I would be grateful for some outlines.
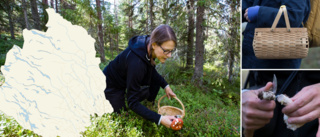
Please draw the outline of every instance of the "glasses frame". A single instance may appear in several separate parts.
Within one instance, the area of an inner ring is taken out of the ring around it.
[[[163,49],[160,45],[160,47],[163,51],[163,54],[167,55],[174,52],[176,48],[175,48],[172,50],[167,50]]]

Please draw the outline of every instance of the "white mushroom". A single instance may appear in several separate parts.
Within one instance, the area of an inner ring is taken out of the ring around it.
[[[258,98],[262,100],[274,100],[275,99],[275,95],[274,92],[270,91],[260,91],[258,95]]]
[[[289,97],[283,94],[281,94],[277,96],[277,101],[281,104],[286,106],[293,102]],[[305,124],[289,124],[288,121],[288,116],[284,114],[284,120],[287,126],[287,128],[288,128],[294,131],[298,128],[304,125]]]

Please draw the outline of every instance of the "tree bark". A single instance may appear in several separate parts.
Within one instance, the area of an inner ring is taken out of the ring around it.
[[[204,2],[200,2],[198,1],[197,13],[196,32],[196,44],[195,55],[196,57],[195,62],[195,66],[194,73],[192,79],[196,84],[202,85],[202,81],[201,78],[203,77],[203,73],[204,55],[204,46],[203,42],[204,40],[203,35],[203,31],[204,29],[202,25],[203,21],[204,11],[205,7],[204,6]]]
[[[96,0],[97,11],[98,19],[98,25],[97,23],[98,29],[98,40],[99,50],[98,50],[100,54],[100,58],[101,62],[106,62],[104,51],[104,43],[103,36],[102,23],[101,8],[100,4],[100,0]]]
[[[22,5],[24,16],[26,27],[29,31],[30,30],[30,26],[28,20],[27,12],[26,9],[27,11],[26,4],[25,0],[22,0]]]
[[[133,26],[132,22],[134,13],[134,6],[132,0],[128,0],[128,6],[126,10],[126,14],[128,15],[128,25],[127,36],[125,37],[130,38],[134,36],[133,30]]]
[[[58,8],[58,0],[55,0],[56,13],[59,13]]]
[[[110,41],[110,48],[109,46],[110,50],[109,48],[111,54],[111,58],[113,58],[113,45],[112,47],[113,43],[110,33],[108,36]]]
[[[188,46],[186,58],[187,58],[186,68],[189,69],[187,68],[192,68],[193,66],[193,60],[194,54],[193,50],[194,46],[194,16],[193,18],[194,14],[194,9],[193,11],[194,6],[194,2],[193,0],[189,0],[188,3],[188,25],[189,23],[188,32],[188,38],[187,43],[188,41]]]
[[[41,21],[42,25],[41,23],[42,30],[46,30],[47,29],[45,25],[45,24],[48,20],[48,14],[46,14],[45,10],[49,7],[48,2],[48,0],[42,0],[42,9],[43,9]]]
[[[228,52],[229,56],[228,57],[228,80],[231,84],[232,81],[233,71],[235,59],[235,49],[238,44],[238,40],[236,38],[237,36],[237,27],[230,24],[237,24],[234,22],[237,22],[234,16],[234,15],[236,12],[235,5],[237,4],[233,1],[231,1],[230,6],[231,11],[229,21],[230,27],[230,32],[228,44],[229,45]],[[234,37],[235,39],[233,39]]]
[[[169,22],[169,17],[167,12],[164,14],[166,15],[165,18],[165,24],[168,24]],[[168,10],[170,10],[169,7],[169,0],[167,0],[166,3],[166,10],[170,11]]]
[[[41,30],[40,21],[40,19],[37,6],[37,1],[35,0],[30,0],[31,5],[32,15],[34,22],[34,28],[40,30]]]
[[[151,32],[149,30],[149,22],[148,24],[149,20],[149,15],[147,10],[146,14],[147,18],[146,20],[145,27],[146,28],[145,31],[146,34],[151,34]],[[148,0],[146,0],[147,5],[146,3],[145,5],[147,6],[144,8],[148,9],[148,2],[149,4]]]
[[[44,5],[48,5],[48,0],[42,0],[42,2]]]
[[[14,27],[13,23],[12,14],[13,10],[12,3],[14,3],[14,1],[10,0],[6,5],[6,6],[8,13],[9,22],[11,37],[11,39],[15,39],[14,32]]]
[[[229,56],[228,63],[228,81],[231,82],[232,82],[233,69],[234,61],[234,53],[233,49],[229,49],[228,52]]]
[[[54,8],[54,2],[55,1],[51,0],[50,3],[51,8],[55,9]]]
[[[129,16],[129,24],[128,24],[131,31],[133,29],[132,22],[132,17],[134,13],[133,5],[131,0],[129,0],[130,9],[128,10],[130,11]]]
[[[150,11],[149,15],[150,14],[149,18],[150,20],[150,34],[152,32],[154,28],[153,17],[153,7],[154,5],[153,0],[151,0],[149,1],[150,7],[149,11],[150,9],[149,13]]]
[[[114,10],[115,14],[115,26],[116,30],[115,39],[116,37],[115,44],[116,48],[118,55],[119,53],[119,47],[118,42],[119,38],[117,37],[119,37],[118,24],[118,18],[117,14],[118,16],[117,9],[116,0],[114,0],[114,6],[115,12]]]

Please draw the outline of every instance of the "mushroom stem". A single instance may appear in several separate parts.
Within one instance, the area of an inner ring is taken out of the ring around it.
[[[293,102],[289,97],[284,94],[281,94],[277,96],[277,101],[281,104],[286,106],[292,103]],[[304,125],[305,124],[289,124],[288,121],[289,116],[288,118],[288,116],[284,114],[284,122],[286,123],[287,127],[288,128],[294,131],[298,128]]]

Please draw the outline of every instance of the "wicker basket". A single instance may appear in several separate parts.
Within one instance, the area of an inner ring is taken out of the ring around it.
[[[185,108],[182,102],[176,97],[173,98],[176,99],[181,105],[183,109],[182,111],[180,108],[179,108],[171,106],[164,106],[160,107],[160,101],[165,97],[167,96],[165,95],[161,97],[158,102],[158,113],[161,115],[169,115],[173,116],[180,115],[182,119],[185,117]]]
[[[259,59],[287,59],[304,58],[307,56],[309,47],[307,28],[290,28],[289,17],[288,19],[287,11],[285,6],[281,6],[271,28],[256,28],[255,31],[253,45],[255,56]],[[286,24],[286,28],[276,28],[276,24],[277,25],[282,13],[284,13],[285,20]]]

